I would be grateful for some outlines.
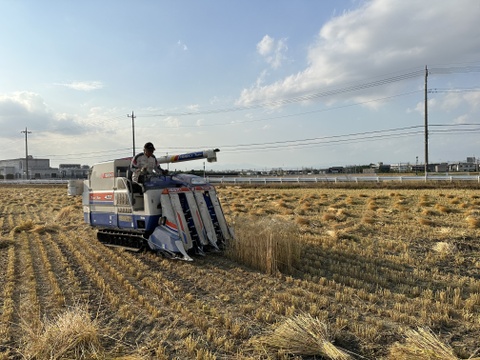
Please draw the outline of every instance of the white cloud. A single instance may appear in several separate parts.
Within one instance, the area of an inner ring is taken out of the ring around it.
[[[188,105],[187,108],[189,111],[194,112],[198,111],[199,109],[199,105],[197,104],[190,104],[192,105]]]
[[[474,92],[470,92],[465,94],[465,99],[466,101],[472,108],[477,109],[480,107],[480,91],[476,91]]]
[[[171,128],[177,128],[181,126],[181,122],[177,117],[169,116],[163,120],[164,123],[166,127]]]
[[[345,13],[332,19],[321,28],[315,42],[310,46],[307,58],[308,66],[302,70],[269,84],[255,84],[250,88],[242,90],[237,104],[246,104],[278,98],[291,98],[301,94],[310,93],[334,87],[340,87],[357,82],[363,83],[374,80],[380,74],[392,74],[421,69],[427,64],[436,64],[440,61],[445,64],[459,63],[476,60],[480,57],[480,48],[477,40],[480,36],[478,21],[480,17],[480,3],[476,0],[442,1],[430,0],[419,1],[380,0],[369,0],[357,9]],[[258,52],[267,59],[272,66],[277,63],[274,55],[275,49],[283,45],[266,35],[257,45]],[[369,89],[371,96],[389,95],[386,87]],[[356,94],[349,93],[350,98]]]
[[[257,51],[273,69],[278,69],[286,58],[285,53],[288,49],[285,39],[276,40],[268,35],[265,35],[262,39],[257,45]]]
[[[469,122],[469,116],[466,114],[459,116],[456,118],[455,118],[453,122],[456,124],[465,124]]]
[[[425,102],[418,102],[415,107],[415,108],[412,109],[408,108],[406,112],[409,113],[417,112],[423,116],[425,113]],[[435,107],[437,104],[437,100],[435,99],[428,99],[428,107],[429,109]]]
[[[177,46],[181,48],[184,51],[188,51],[188,48],[186,44],[179,40],[177,43]]]
[[[77,81],[79,82],[63,83],[55,84],[58,85],[63,86],[74,90],[83,91],[91,91],[100,89],[104,87],[103,83],[99,81]]]
[[[265,56],[269,55],[272,51],[274,46],[274,39],[269,36],[270,35],[265,35],[262,39],[257,45],[257,50],[260,55]]]
[[[41,96],[32,92],[15,92],[11,94],[0,94],[0,126],[2,129],[2,136],[8,136],[17,134],[19,130],[17,127],[25,128],[25,126],[31,129],[40,130],[46,129],[53,120],[53,115]]]
[[[463,99],[459,93],[447,93],[445,97],[443,99],[441,106],[442,109],[447,111],[456,109],[457,108],[463,103]]]
[[[109,116],[106,113],[100,114],[92,108],[90,112],[84,118],[74,114],[58,113],[49,107],[44,100],[39,94],[32,92],[15,92],[11,94],[0,94],[0,127],[2,127],[2,136],[9,136],[16,135],[18,131],[17,127],[12,126],[12,124],[18,124],[18,126],[23,128],[26,126],[37,134],[44,133],[71,135],[73,136],[100,129],[107,130],[112,128],[111,124],[104,124],[103,119]]]
[[[463,105],[467,105],[473,109],[478,109],[480,106],[480,91],[473,91],[471,92],[455,92],[447,93],[442,102],[442,109],[448,111],[456,109]]]

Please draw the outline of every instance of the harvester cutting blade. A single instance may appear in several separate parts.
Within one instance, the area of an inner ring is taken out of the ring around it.
[[[178,233],[167,227],[163,226],[158,226],[148,239],[148,243],[151,249],[159,252],[167,254],[168,257],[175,259],[179,259],[189,261],[194,261],[187,253],[184,242],[179,237]]]
[[[207,231],[207,239],[209,240],[210,244],[214,250],[215,251],[217,252],[220,251],[219,247],[218,247],[216,242],[216,238],[215,234],[210,231]]]
[[[179,251],[183,256],[182,260],[189,261],[193,261],[193,260],[187,253],[183,245],[183,243],[181,240],[177,240],[176,242],[175,240],[175,246],[176,244],[177,248]]]

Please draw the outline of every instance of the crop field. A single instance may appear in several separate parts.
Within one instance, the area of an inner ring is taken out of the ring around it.
[[[95,231],[84,223],[80,196],[68,196],[66,187],[0,186],[0,359],[433,359],[471,359],[480,357],[480,191],[476,189],[379,189],[224,187],[217,188],[227,219],[234,230],[236,239],[224,253],[210,253],[191,262],[168,260],[152,252],[135,253],[104,246],[97,241]]]

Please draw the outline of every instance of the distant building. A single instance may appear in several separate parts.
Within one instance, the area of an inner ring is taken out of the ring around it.
[[[383,162],[379,162],[376,164],[370,164],[368,168],[363,168],[362,171],[365,174],[387,173],[391,171],[391,165],[385,164]]]
[[[411,167],[409,163],[398,163],[396,164],[391,164],[390,167],[391,171],[394,172],[407,172],[411,170]]]
[[[454,163],[449,165],[449,171],[456,172],[476,172],[477,170],[477,164],[475,163],[461,162],[459,163]]]
[[[448,163],[440,163],[435,165],[435,172],[447,172],[449,171],[449,167]]]
[[[50,167],[50,160],[33,158],[33,156],[28,156],[28,179],[56,179],[58,178],[73,179],[87,178],[89,166],[76,164],[64,164],[59,166],[62,168],[54,168]],[[0,160],[0,179],[27,179],[27,162],[25,158],[18,158],[16,159]]]
[[[60,164],[59,167],[59,176],[62,178],[74,178],[76,179],[87,178],[89,169],[89,165],[71,164]]]
[[[335,166],[333,167],[329,167],[326,171],[326,173],[333,174],[345,173],[344,172],[344,167],[340,166]]]
[[[16,158],[18,159],[0,160],[0,177],[8,179],[26,179],[27,175],[27,163],[26,158]],[[50,167],[50,159],[37,159],[30,156],[28,158],[28,176],[30,179],[51,178],[56,178],[58,175],[58,170]]]

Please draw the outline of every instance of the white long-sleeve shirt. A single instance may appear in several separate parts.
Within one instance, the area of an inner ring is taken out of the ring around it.
[[[138,182],[139,176],[142,169],[146,168],[149,174],[155,169],[159,169],[160,167],[156,158],[153,154],[149,157],[143,153],[139,153],[132,159],[131,163],[130,168],[132,172],[132,181]]]

